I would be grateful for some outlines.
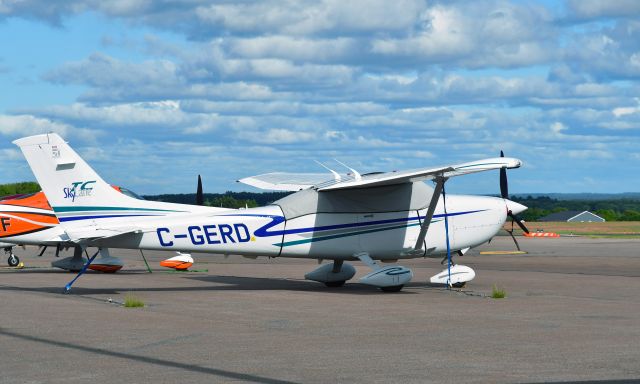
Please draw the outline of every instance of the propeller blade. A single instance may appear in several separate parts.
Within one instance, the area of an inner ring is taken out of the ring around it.
[[[515,215],[511,212],[508,212],[508,216],[512,218],[512,219],[525,233],[529,233],[530,232],[528,229],[520,219]]]
[[[502,168],[499,170],[500,174],[500,185],[501,197],[505,199],[509,199],[508,187],[508,183],[507,179],[506,168]],[[502,150],[500,153],[500,157],[504,157],[504,154]]]
[[[198,174],[198,179],[196,197],[196,205],[204,205],[203,191],[202,186],[201,176],[199,175]]]

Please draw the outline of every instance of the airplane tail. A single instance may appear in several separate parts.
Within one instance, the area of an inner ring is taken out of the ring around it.
[[[49,133],[22,138],[12,142],[20,147],[36,178],[47,197],[51,206],[62,224],[76,225],[87,225],[87,220],[95,221],[105,219],[126,218],[136,216],[157,216],[182,211],[179,204],[161,203],[135,199],[117,191],[97,174],[60,136],[54,133]]]

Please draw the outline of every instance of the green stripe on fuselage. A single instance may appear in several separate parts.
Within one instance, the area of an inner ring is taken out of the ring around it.
[[[84,206],[82,207],[53,207],[54,212],[76,212],[99,211],[140,211],[171,212],[186,212],[184,211],[180,211],[161,209],[144,208],[124,207],[115,207],[93,206]]]

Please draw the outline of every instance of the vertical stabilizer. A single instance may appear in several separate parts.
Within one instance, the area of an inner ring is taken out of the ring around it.
[[[100,177],[60,136],[54,133],[50,133],[22,138],[13,142],[21,149],[35,176],[61,223],[67,225],[86,225],[100,221],[135,217],[164,215],[177,212],[192,211],[194,206],[146,201],[133,198],[117,191]]]

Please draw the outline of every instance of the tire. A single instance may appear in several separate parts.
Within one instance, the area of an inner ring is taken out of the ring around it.
[[[8,265],[12,267],[13,267],[17,266],[20,262],[20,260],[15,254],[11,253],[8,259]]]
[[[458,283],[452,284],[452,287],[455,288],[463,288],[466,284],[466,282],[460,282]]]
[[[380,289],[384,292],[390,293],[393,292],[400,292],[403,287],[403,285],[398,285],[396,286],[380,287]]]
[[[346,282],[347,281],[344,280],[340,281],[329,282],[323,283],[328,287],[343,287]]]

